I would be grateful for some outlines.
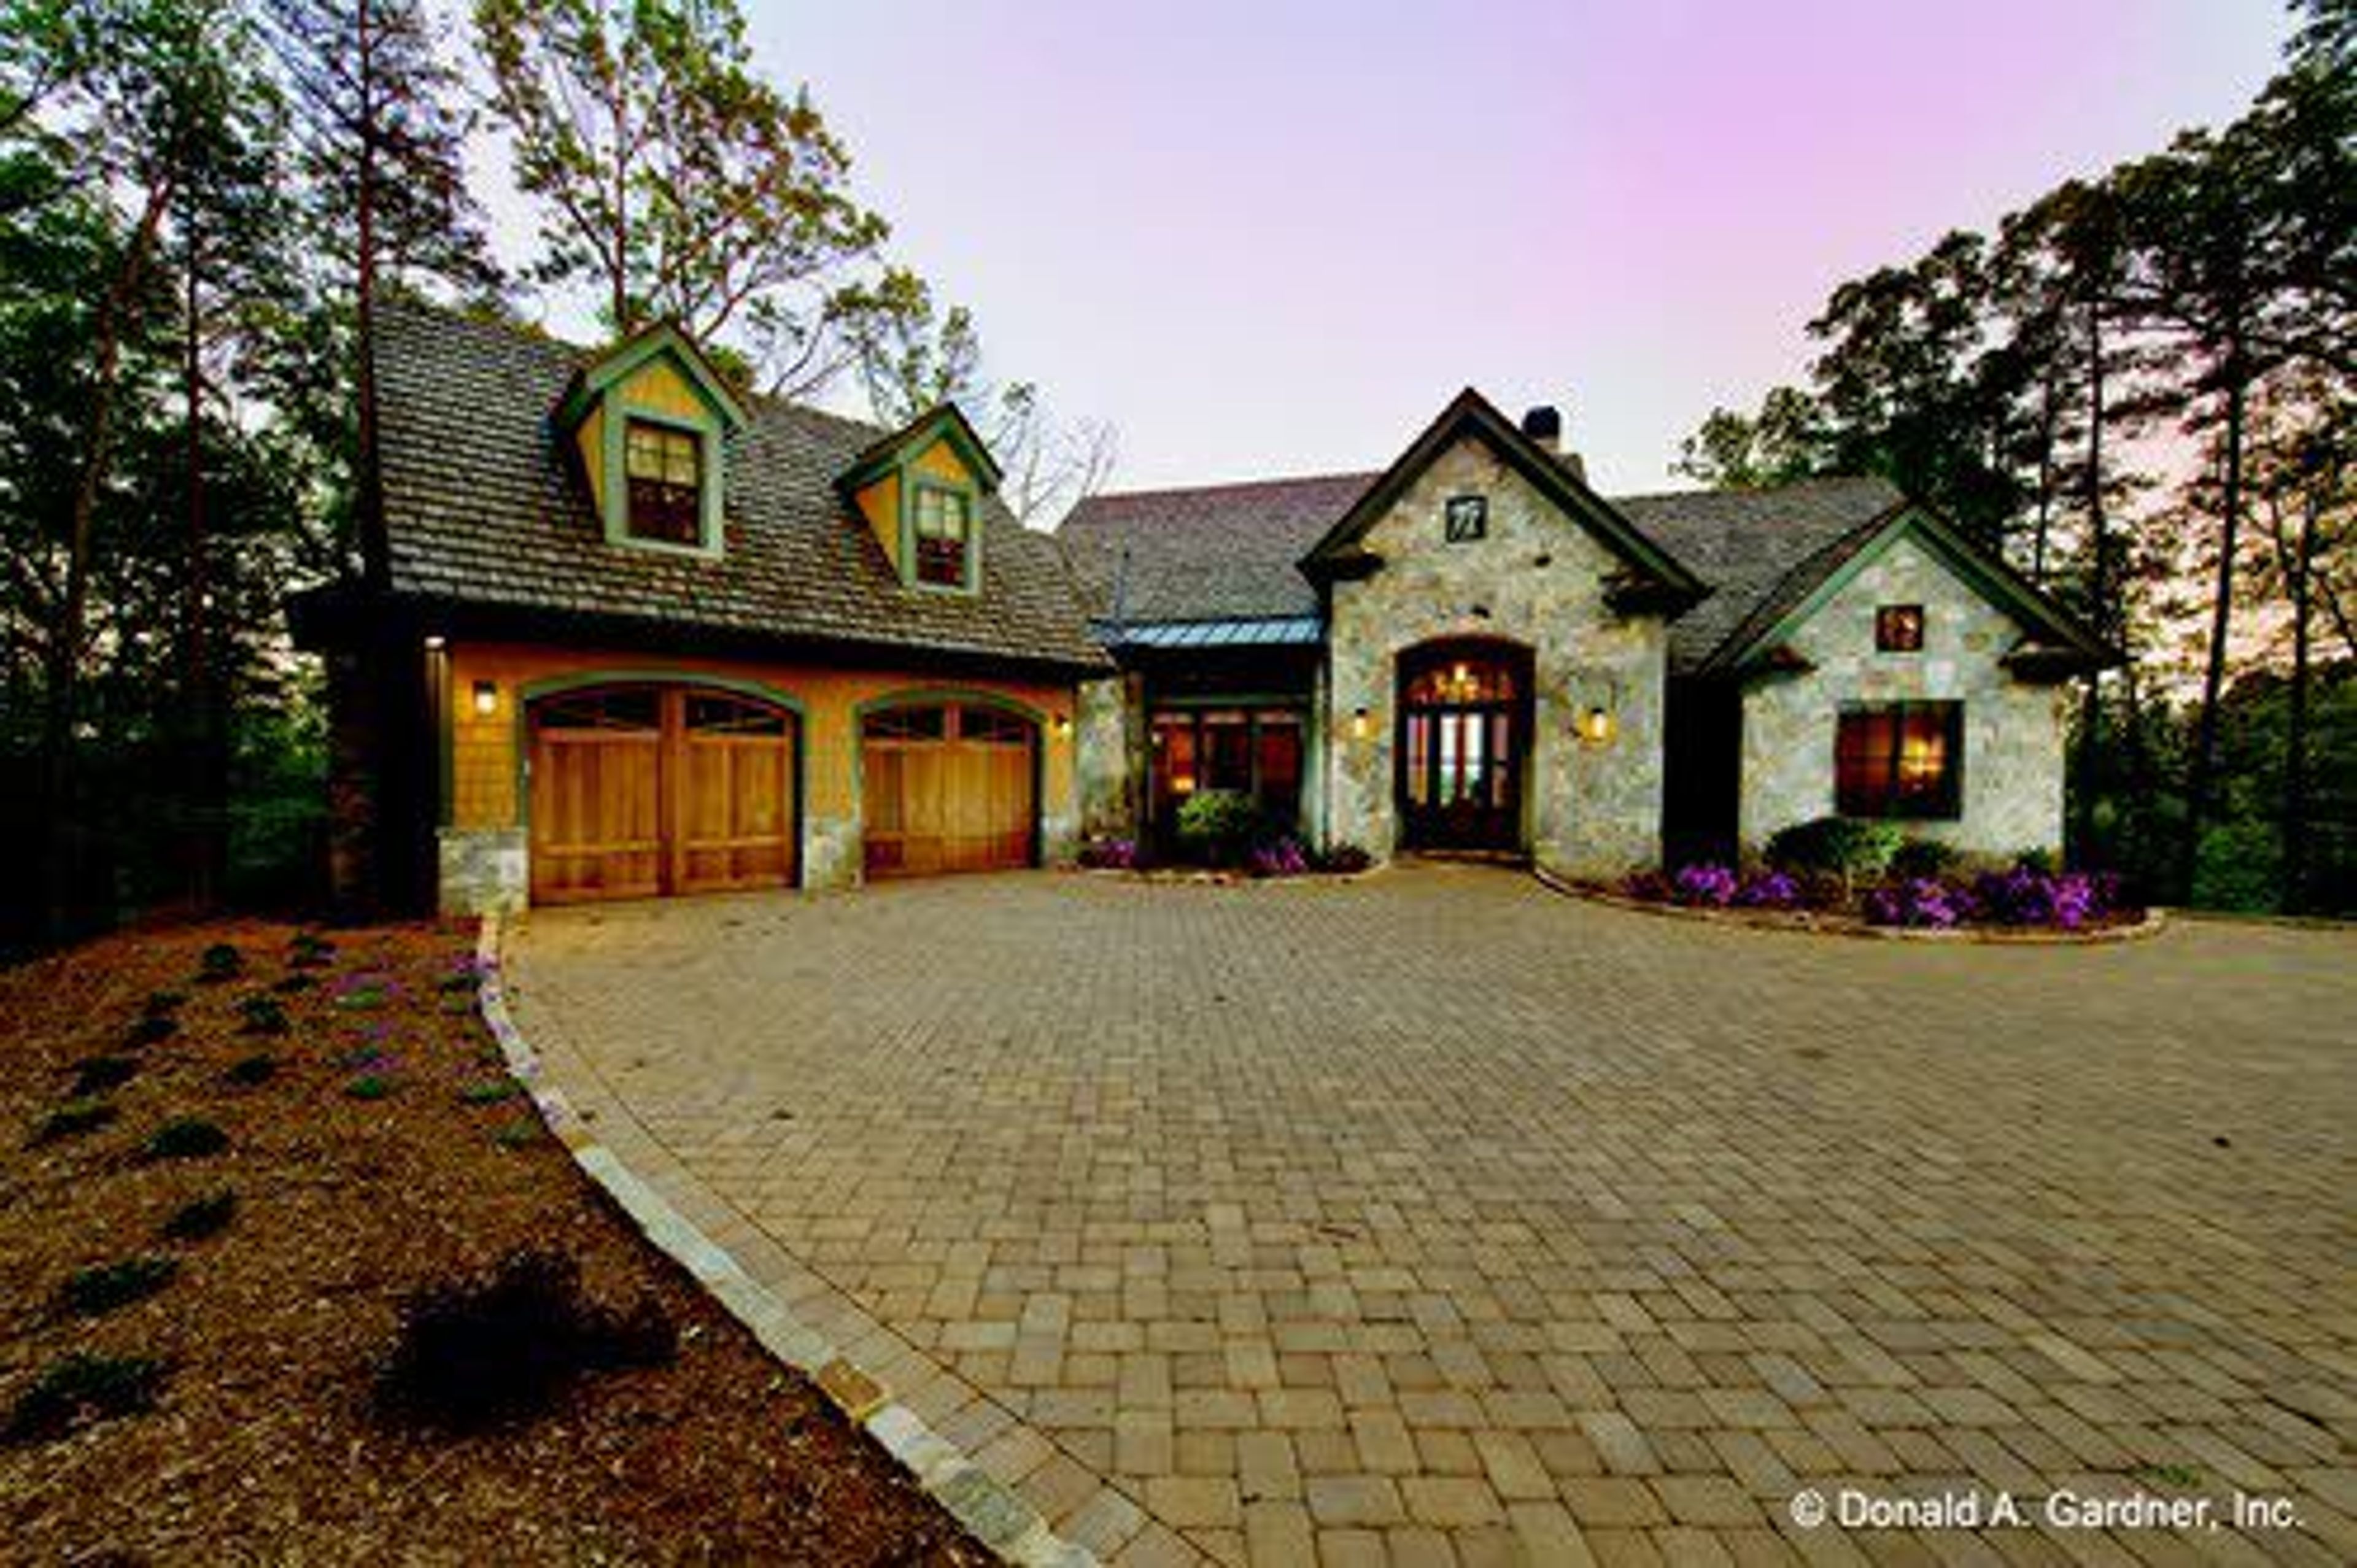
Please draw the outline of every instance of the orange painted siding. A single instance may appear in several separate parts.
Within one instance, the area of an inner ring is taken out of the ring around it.
[[[1070,684],[963,679],[938,671],[853,670],[755,660],[659,656],[646,652],[453,641],[451,648],[451,823],[463,829],[519,826],[518,693],[526,683],[607,670],[647,676],[705,674],[754,682],[802,703],[803,799],[807,813],[835,818],[856,817],[857,705],[895,693],[954,689],[986,693],[1023,703],[1043,714],[1040,810],[1045,817],[1069,816],[1072,811],[1073,741],[1071,726],[1053,722],[1072,715],[1074,693]],[[489,716],[478,713],[473,696],[478,681],[494,683],[498,706]]]

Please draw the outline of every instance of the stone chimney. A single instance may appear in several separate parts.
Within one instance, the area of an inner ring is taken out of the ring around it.
[[[1555,405],[1538,405],[1528,410],[1522,420],[1522,432],[1558,461],[1577,478],[1585,483],[1584,462],[1579,454],[1566,447],[1563,437],[1564,424],[1561,413]]]

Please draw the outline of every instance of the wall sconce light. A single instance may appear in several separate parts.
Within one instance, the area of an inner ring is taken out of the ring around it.
[[[439,634],[430,634],[424,638],[423,646],[426,652],[440,652],[447,647],[447,639]]]
[[[1055,737],[1060,741],[1070,738],[1073,723],[1069,714],[1060,712],[1053,715],[1051,725]]]
[[[1577,725],[1580,738],[1590,746],[1600,746],[1609,743],[1612,738],[1615,727],[1614,716],[1610,710],[1599,705],[1587,708],[1580,716]]]
[[[499,705],[498,685],[494,681],[479,680],[473,682],[472,698],[474,710],[477,714],[487,717],[496,714]]]
[[[1363,706],[1354,709],[1351,722],[1351,736],[1355,739],[1362,741],[1370,736],[1372,726],[1369,710]]]

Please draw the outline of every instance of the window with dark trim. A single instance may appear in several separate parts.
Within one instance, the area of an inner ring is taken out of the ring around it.
[[[1956,702],[1925,702],[1849,707],[1838,714],[1835,753],[1836,809],[1843,816],[1951,821],[1961,816],[1964,757],[1964,703]]]
[[[1445,539],[1450,542],[1472,542],[1483,538],[1486,532],[1487,509],[1486,498],[1479,495],[1466,495],[1448,499],[1445,510]]]
[[[1921,604],[1882,606],[1877,609],[1875,623],[1876,648],[1880,652],[1919,652],[1923,647],[1924,610]]]
[[[632,539],[690,546],[703,543],[701,489],[702,469],[701,439],[695,431],[632,419],[626,425],[624,463],[628,494],[627,530]]]
[[[968,585],[974,516],[969,498],[962,491],[920,483],[915,491],[914,580],[929,585],[963,588]]]
[[[1273,822],[1288,829],[1297,818],[1306,742],[1302,715],[1290,708],[1157,709],[1151,717],[1152,781],[1156,812],[1167,829],[1175,824],[1175,811],[1189,796],[1207,789],[1252,794]]]

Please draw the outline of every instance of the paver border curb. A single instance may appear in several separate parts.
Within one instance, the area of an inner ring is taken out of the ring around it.
[[[1978,927],[1935,929],[1875,926],[1857,920],[1682,906],[1633,898],[1574,883],[1544,867],[1533,866],[1532,875],[1549,889],[1566,897],[1630,912],[1749,930],[1863,940],[2024,947],[2097,946],[2148,939],[2166,929],[2172,911],[2157,906],[2147,909],[2142,920],[2127,925],[2099,927],[2077,931]]]
[[[1036,1509],[946,1439],[793,1312],[784,1300],[752,1278],[741,1263],[638,1176],[597,1138],[561,1090],[544,1079],[538,1056],[518,1029],[507,1006],[500,957],[504,920],[492,912],[482,917],[477,940],[478,1010],[500,1048],[509,1074],[526,1090],[542,1122],[587,1176],[609,1197],[651,1244],[681,1266],[774,1358],[809,1378],[830,1402],[877,1440],[910,1477],[989,1550],[1019,1568],[1085,1568],[1099,1562],[1092,1552],[1055,1534]]]

